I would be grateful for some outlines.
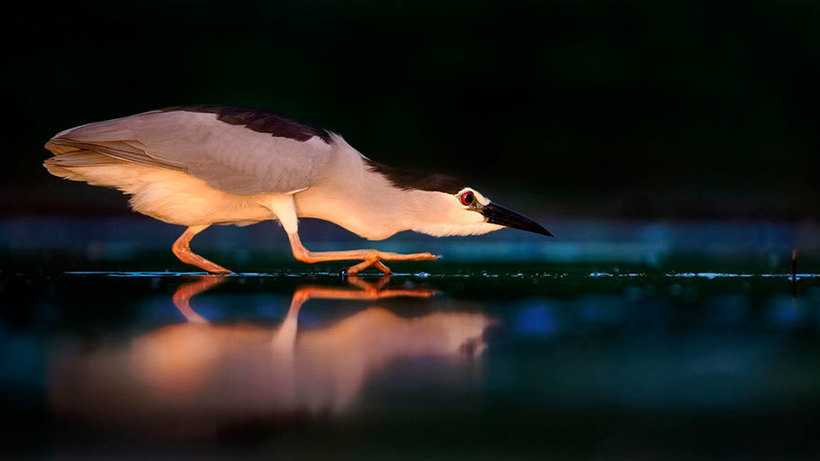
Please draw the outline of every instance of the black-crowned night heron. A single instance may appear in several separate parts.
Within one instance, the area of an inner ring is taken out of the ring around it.
[[[191,238],[213,224],[247,225],[276,218],[286,230],[295,259],[308,263],[343,260],[362,260],[347,270],[352,275],[372,265],[389,274],[385,260],[434,260],[439,257],[430,253],[401,254],[372,250],[313,252],[303,247],[298,234],[298,217],[326,219],[370,240],[383,240],[400,231],[411,230],[436,236],[484,234],[506,226],[551,236],[548,231],[530,219],[492,203],[488,198],[456,179],[444,175],[419,173],[385,166],[368,159],[346,143],[342,137],[327,130],[315,128],[271,112],[220,106],[192,106],[170,108],[80,126],[59,133],[45,145],[54,155],[43,163],[53,175],[94,185],[114,187],[131,196],[130,205],[136,211],[165,222],[188,227],[173,245],[173,253],[182,261],[213,273],[231,272],[189,250]]]

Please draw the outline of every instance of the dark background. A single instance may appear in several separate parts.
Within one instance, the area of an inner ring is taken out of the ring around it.
[[[173,294],[198,278],[168,250],[183,229],[130,213],[121,193],[54,178],[42,168],[45,141],[61,130],[82,124],[179,104],[234,104],[273,110],[340,133],[365,155],[385,164],[461,175],[490,197],[543,223],[558,239],[509,230],[471,239],[391,238],[376,248],[401,252],[431,251],[445,255],[443,261],[389,265],[400,273],[388,286],[434,288],[442,293],[428,300],[400,300],[386,306],[402,318],[449,312],[482,312],[501,321],[488,332],[484,361],[466,370],[449,361],[441,368],[390,363],[366,380],[358,398],[364,412],[324,413],[330,419],[281,430],[251,423],[238,447],[262,457],[329,458],[445,457],[682,459],[687,458],[819,458],[816,428],[820,405],[820,205],[819,166],[820,1],[702,1],[393,2],[107,1],[19,2],[0,13],[0,82],[4,91],[0,203],[0,419],[9,421],[0,435],[0,451],[55,458],[170,458],[161,445],[136,437],[116,437],[117,409],[95,429],[58,413],[47,402],[50,356],[77,347],[94,356],[106,342],[135,345],[143,335],[183,321],[174,307]],[[308,266],[293,260],[283,232],[269,224],[249,227],[216,226],[194,241],[194,250],[242,274],[193,300],[192,309],[217,324],[272,326],[280,321],[297,285],[344,286],[340,262]],[[372,304],[334,306],[313,300],[300,314],[300,331],[320,328]],[[299,231],[314,251],[364,247],[358,238],[305,223]],[[202,459],[238,457],[218,439],[197,447]],[[216,384],[237,382],[232,373],[200,375]]]
[[[820,2],[794,0],[731,2],[665,1],[421,2],[246,2],[180,1],[23,3],[0,18],[4,70],[0,76],[6,94],[0,210],[4,215],[127,214],[120,194],[54,179],[39,165],[48,154],[41,146],[58,131],[81,124],[178,104],[232,104],[273,110],[341,133],[359,151],[385,164],[459,175],[494,199],[545,215],[638,218],[815,219],[820,216],[818,175],[820,143],[817,86],[820,81]]]

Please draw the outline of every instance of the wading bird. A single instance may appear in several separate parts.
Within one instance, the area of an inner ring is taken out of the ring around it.
[[[477,235],[508,227],[552,236],[546,229],[529,219],[492,203],[488,198],[458,180],[445,175],[421,173],[389,167],[370,160],[351,147],[341,136],[267,111],[220,106],[184,106],[152,111],[117,119],[87,124],[58,133],[45,145],[54,155],[43,164],[53,175],[94,185],[114,187],[131,196],[130,205],[135,211],[172,224],[188,226],[171,249],[180,260],[212,273],[226,273],[230,271],[192,252],[189,245],[194,236],[213,224],[247,225],[270,219],[278,220],[287,233],[294,258],[305,263],[344,260],[362,261],[346,270],[352,275],[372,265],[387,274],[390,270],[382,261],[405,260],[434,260],[439,257],[430,253],[400,254],[369,249],[363,250],[312,252],[303,247],[298,234],[298,217],[327,220],[369,240],[383,240],[398,232],[411,230],[435,236]]]

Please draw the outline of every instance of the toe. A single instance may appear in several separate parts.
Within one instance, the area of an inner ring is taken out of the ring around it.
[[[350,275],[354,275],[379,261],[377,260],[366,260],[347,269],[347,273]]]
[[[377,268],[384,273],[388,275],[392,273],[392,272],[389,267],[387,267],[384,263],[380,261],[375,261],[377,262],[374,262],[373,266]]]

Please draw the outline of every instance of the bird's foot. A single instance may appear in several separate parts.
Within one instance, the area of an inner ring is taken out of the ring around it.
[[[189,252],[178,259],[188,264],[201,268],[211,274],[231,274],[233,272],[219,265],[192,252]]]
[[[347,274],[354,275],[371,266],[376,268],[388,275],[392,273],[389,267],[384,264],[382,260],[424,261],[427,260],[437,260],[440,256],[429,253],[402,254],[374,251],[372,255],[368,255],[362,262],[351,267],[346,270]]]
[[[180,248],[175,246],[173,249],[175,255],[183,262],[200,268],[212,274],[231,274],[231,271],[217,264],[194,253],[188,248]]]
[[[183,262],[196,266],[211,274],[218,275],[223,275],[232,274],[232,271],[223,267],[204,258],[198,257],[198,255],[194,255],[198,258],[192,258],[188,260],[183,260]]]
[[[234,273],[230,270],[219,265],[214,263],[210,263],[209,265],[199,266],[203,269],[212,274],[223,274],[225,275]]]
[[[363,261],[360,263],[353,266],[349,267],[346,271],[348,275],[355,275],[367,268],[372,266],[378,269],[385,274],[388,275],[392,274],[390,268],[388,267],[378,259],[368,260]]]

